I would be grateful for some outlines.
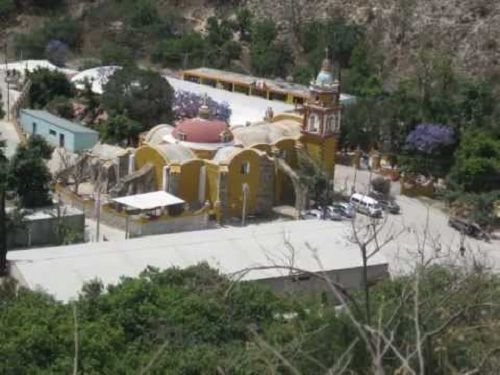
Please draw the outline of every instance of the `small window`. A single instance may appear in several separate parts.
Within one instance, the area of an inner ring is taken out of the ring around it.
[[[49,134],[52,136],[56,136],[56,131],[52,129],[49,129]]]
[[[227,143],[231,141],[231,137],[232,138],[230,133],[226,131],[225,131],[221,133],[220,138],[222,143]]]
[[[177,135],[177,139],[181,141],[186,141],[187,137],[187,135],[186,134],[182,132],[178,132]]]
[[[248,162],[243,162],[241,165],[240,172],[242,175],[246,175],[249,174],[250,170],[250,163]]]

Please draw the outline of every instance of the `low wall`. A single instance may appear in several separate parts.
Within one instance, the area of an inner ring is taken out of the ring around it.
[[[154,219],[141,218],[137,216],[131,216],[129,223],[129,233],[130,237],[137,237],[147,235],[159,234],[208,229],[216,226],[209,221],[209,207],[207,206],[195,212],[185,212],[179,215],[164,215]],[[96,203],[94,199],[80,197],[67,188],[57,183],[54,189],[65,203],[83,211],[86,217],[95,220],[96,218]],[[125,231],[126,229],[127,215],[114,209],[109,205],[101,205],[100,220],[102,224]]]
[[[166,234],[179,232],[200,230],[213,228],[215,225],[210,225],[209,221],[208,212],[200,212],[192,214],[176,217],[160,217],[155,220],[149,220],[146,222],[139,220],[131,220],[129,226],[129,237],[138,237],[148,235]]]
[[[63,225],[65,230],[70,230],[76,233],[80,238],[84,239],[85,223],[85,217],[83,213],[76,213],[66,214],[62,213],[60,218],[48,214],[43,214],[39,216],[36,214],[26,217],[22,227],[15,230],[13,235],[8,236],[8,249],[23,248],[48,245],[58,245],[60,240],[58,236]]]

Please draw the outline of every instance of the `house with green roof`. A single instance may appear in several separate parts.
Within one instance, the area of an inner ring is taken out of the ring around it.
[[[77,152],[92,148],[99,140],[99,134],[94,130],[75,122],[64,119],[42,110],[22,109],[20,112],[20,122],[23,129],[27,134],[36,134],[42,136],[50,144],[56,147],[62,147],[71,152]]]

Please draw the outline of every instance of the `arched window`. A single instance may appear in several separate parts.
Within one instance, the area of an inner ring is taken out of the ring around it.
[[[240,172],[242,175],[246,175],[249,174],[250,170],[250,163],[247,161],[246,161],[242,163],[240,168]]]
[[[231,141],[231,137],[232,138],[230,133],[226,131],[225,131],[220,134],[220,139],[222,143],[226,143]]]
[[[178,132],[177,135],[177,139],[181,141],[185,141],[187,139],[187,135],[186,134],[182,132]]]
[[[326,132],[330,133],[334,133],[336,130],[336,117],[334,114],[330,114],[328,117],[327,123]]]
[[[317,114],[313,113],[312,112],[309,116],[308,121],[308,132],[314,133],[318,133],[319,131],[319,118]]]

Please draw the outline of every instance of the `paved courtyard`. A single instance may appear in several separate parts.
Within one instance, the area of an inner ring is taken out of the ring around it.
[[[469,261],[478,260],[496,271],[500,271],[500,240],[493,240],[489,243],[462,236],[455,230],[448,225],[448,215],[444,212],[442,202],[423,198],[412,198],[399,195],[399,183],[395,182],[391,188],[401,209],[401,215],[388,215],[383,221],[383,228],[380,233],[381,243],[392,236],[396,237],[382,250],[389,261],[392,272],[404,271],[412,268],[417,260],[422,259],[438,258],[443,261],[462,260]],[[350,193],[354,178],[354,168],[337,165],[335,179],[336,189],[347,189]],[[370,173],[366,171],[358,171],[356,178],[356,191],[364,193],[368,191]],[[352,227],[346,223],[346,230],[343,234],[347,239],[352,233]],[[462,245],[466,248],[465,257],[461,258],[459,250]],[[361,222],[368,223],[367,218],[362,215],[357,215]]]

